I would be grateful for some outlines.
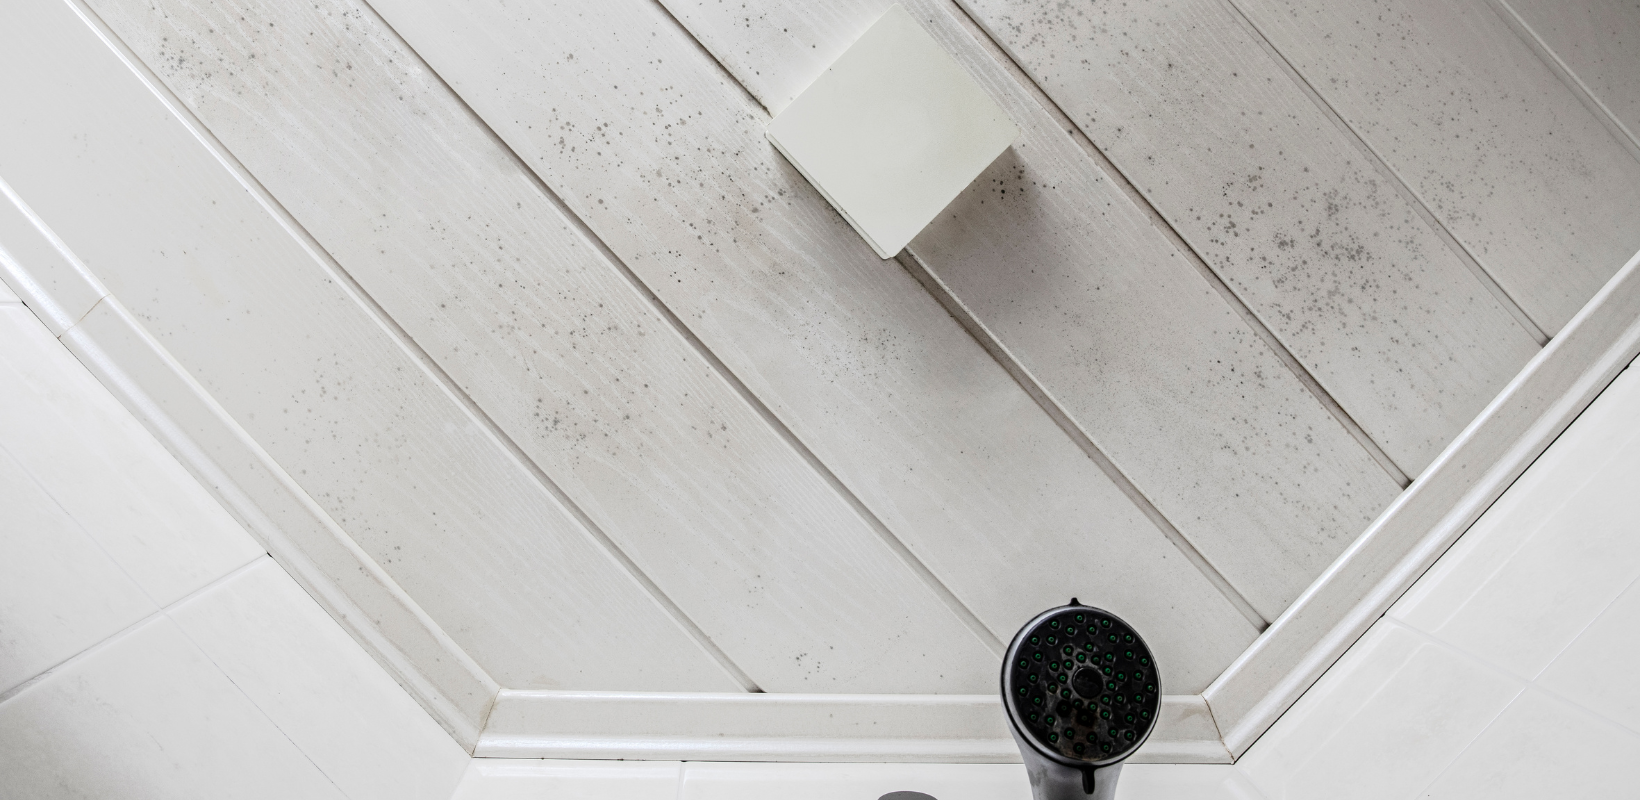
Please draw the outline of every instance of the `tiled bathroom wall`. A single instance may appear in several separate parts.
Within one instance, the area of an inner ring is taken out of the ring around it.
[[[1640,552],[1640,370],[1627,369],[1417,584],[1236,764],[1270,800],[1293,798],[1612,798],[1636,796],[1635,767],[1640,760]]]
[[[467,755],[243,530],[8,289],[0,284],[0,798],[315,798],[445,800],[466,766]]]

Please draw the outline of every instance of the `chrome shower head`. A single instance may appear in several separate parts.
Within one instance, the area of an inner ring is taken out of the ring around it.
[[[1138,632],[1110,612],[1082,605],[1074,597],[1069,605],[1048,610],[1028,622],[1013,639],[1005,655],[1000,686],[1009,723],[1024,760],[1036,800],[1105,800],[1112,798],[1122,762],[1145,742],[1155,725],[1160,699],[1160,678],[1153,656]]]

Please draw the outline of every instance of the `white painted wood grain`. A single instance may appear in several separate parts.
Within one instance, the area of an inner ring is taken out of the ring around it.
[[[501,758],[673,759],[723,761],[845,761],[1018,763],[1018,746],[1008,730],[998,695],[689,694],[504,691],[499,697],[475,756]],[[1132,758],[1135,763],[1230,763],[1228,758],[1206,703],[1197,695],[1164,695],[1154,733]]]
[[[712,351],[999,637],[1005,637],[1036,608],[1063,603],[1070,595],[1109,606],[1162,637],[1157,650],[1177,665],[1171,691],[1190,692],[1226,650],[1252,631],[1015,384],[908,275],[877,260],[762,136],[765,115],[657,8],[641,3],[611,6],[601,15],[547,14],[480,3],[459,12],[437,4],[377,3],[392,23]],[[671,110],[656,118],[645,97],[668,96]],[[655,54],[657,63],[614,58],[635,48]]]
[[[461,104],[382,24],[348,4],[249,10],[177,2],[157,11],[103,5],[108,20],[337,259],[521,447],[759,686],[767,690],[977,691],[994,683],[995,657],[835,491],[559,213],[528,172],[478,126]],[[600,636],[621,653],[556,645],[590,676],[607,660],[648,664],[662,678],[678,645],[612,624],[569,618],[576,637]],[[514,673],[506,685],[539,688],[565,684]],[[633,641],[666,658],[631,658]],[[224,61],[239,65],[231,70],[190,66]],[[316,74],[310,64],[353,65]],[[524,545],[533,536],[514,534],[499,541]],[[492,618],[484,624],[494,632],[511,625]],[[589,594],[601,583],[580,579]]]
[[[906,7],[1006,110],[1024,132],[1015,145],[913,242],[910,249],[1179,530],[1266,618],[1273,619],[1394,495],[1397,487],[1117,187],[938,2],[911,2]],[[797,2],[762,3],[755,15],[715,4],[673,0],[667,6],[758,97],[772,106],[809,79],[807,54],[844,46],[891,3],[887,0],[815,5]]]
[[[1167,4],[1018,4],[995,0],[961,1],[1158,210],[1404,472],[1417,476],[1536,351],[1535,342],[1373,162],[1305,95],[1221,0],[1191,0]]]
[[[1509,385],[1437,460],[1241,658],[1204,693],[1231,753],[1239,757],[1394,603],[1608,385],[1640,352],[1640,257],[1633,257],[1562,331]]]
[[[366,614],[358,621],[402,633],[405,651],[474,730],[494,693],[482,671],[443,649],[443,631],[485,659],[485,666],[510,680],[623,688],[637,683],[676,688],[730,688],[726,677],[419,363],[205,145],[209,136],[186,126],[68,6],[44,2],[18,10],[20,23],[0,30],[5,73],[30,77],[0,86],[7,114],[0,118],[0,174],[93,272],[108,285],[221,408],[279,463],[271,468],[301,485],[293,495],[229,428],[210,428],[211,419],[114,308],[72,345],[84,359],[118,357],[93,369],[108,383],[127,358],[139,387],[153,380],[181,427],[204,426],[206,449],[231,476],[251,473],[252,496],[271,503],[269,515],[290,520],[301,546],[281,558],[312,557]],[[676,654],[667,665],[584,658],[606,646],[605,629],[628,629]],[[315,516],[302,506],[310,498],[321,510]],[[437,623],[417,617],[418,602]]]
[[[1613,118],[1636,146],[1640,148],[1640,83],[1634,79],[1640,72],[1640,6],[1628,0],[1499,0],[1505,8],[1514,12]]]
[[[1345,3],[1316,0],[1233,0],[1321,96],[1406,183],[1543,330],[1553,336],[1640,246],[1640,163],[1629,152],[1483,0],[1373,0]]]

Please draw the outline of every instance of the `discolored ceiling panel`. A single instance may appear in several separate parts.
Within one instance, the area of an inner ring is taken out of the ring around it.
[[[538,3],[321,0],[312,4],[88,1],[34,11],[36,76],[7,87],[0,174],[241,429],[481,669],[509,690],[978,695],[993,693],[1002,641],[1035,612],[1075,596],[1128,618],[1156,648],[1166,695],[1198,695],[1316,580],[1538,350],[1553,305],[1587,301],[1623,240],[1577,255],[1590,278],[1542,302],[1524,288],[1556,279],[1503,234],[1519,204],[1462,203],[1408,177],[1440,160],[1440,149],[1387,146],[1421,131],[1420,106],[1352,95],[1310,50],[1357,27],[1343,12],[1275,25],[1271,4],[1197,0],[1171,9],[911,0],[906,8],[1008,113],[1022,137],[897,258],[882,261],[763,137],[769,119],[891,4],[882,0],[730,6],[689,0]],[[1400,68],[1516,70],[1561,118],[1576,117],[1526,42],[1501,37],[1491,15],[1475,22],[1507,56],[1491,62],[1415,23]],[[1565,120],[1578,164],[1609,163],[1608,180],[1583,186],[1589,202],[1628,207],[1632,162],[1593,117]],[[1486,175],[1543,152],[1541,140],[1495,138],[1499,156],[1454,170],[1553,196],[1564,177],[1547,168]],[[1579,235],[1571,212],[1532,220],[1564,242]],[[1494,14],[1485,0],[1450,1],[1441,14]],[[1472,91],[1479,118],[1517,113]],[[1175,698],[1178,719],[1211,712]]]

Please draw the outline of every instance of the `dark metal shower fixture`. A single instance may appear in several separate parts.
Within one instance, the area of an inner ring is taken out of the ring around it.
[[[1137,632],[1114,614],[1081,604],[1073,597],[1069,605],[1044,611],[1021,628],[1007,649],[1001,676],[1003,703],[1011,730],[1024,760],[1035,800],[1112,800],[1122,763],[1144,743],[1154,728],[1160,705],[1160,677],[1152,653]]]

